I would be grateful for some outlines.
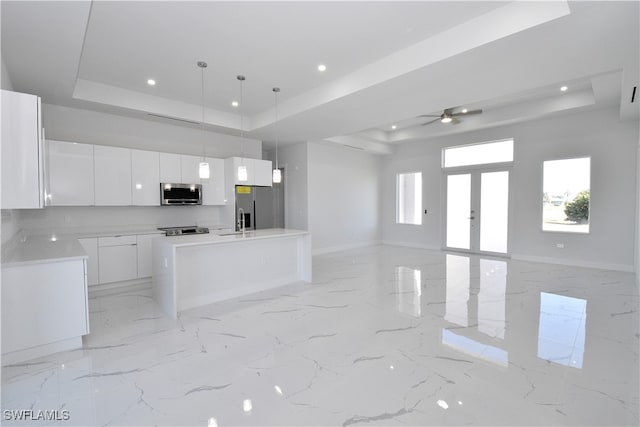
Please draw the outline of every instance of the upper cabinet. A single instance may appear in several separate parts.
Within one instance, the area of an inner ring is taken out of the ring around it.
[[[160,183],[181,183],[181,160],[179,154],[165,153],[159,153]]]
[[[236,185],[259,186],[272,186],[272,162],[265,160],[237,157],[227,158],[225,166],[232,182]],[[241,165],[247,168],[247,181],[240,181],[238,178],[238,169]]]
[[[41,105],[39,97],[31,95],[2,90],[1,95],[2,100],[1,139],[2,192],[1,199],[3,209],[19,209],[40,208],[44,207],[44,177],[43,164],[44,160],[42,140],[41,115]]]
[[[95,145],[94,150],[95,184],[95,203],[99,206],[124,206],[132,204],[132,177],[131,150],[125,148]]]
[[[191,184],[195,184],[200,183],[199,172],[199,165],[203,158],[197,156],[187,155],[180,155],[181,161],[181,179],[180,183]]]
[[[210,178],[207,180],[203,180],[196,181],[202,183],[203,205],[224,205],[227,203],[225,195],[225,160],[214,158],[206,158],[206,160],[209,164],[210,172]]]
[[[47,206],[89,206],[95,204],[94,179],[94,145],[70,142],[47,140],[48,160],[48,185]]]
[[[131,150],[131,165],[132,187],[132,204],[138,206],[156,206],[160,205],[160,191],[159,184],[160,180],[159,169],[159,159],[160,153],[156,152],[137,150]]]

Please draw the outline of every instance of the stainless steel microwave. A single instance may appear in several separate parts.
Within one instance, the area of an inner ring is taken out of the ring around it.
[[[202,188],[201,184],[166,183],[160,183],[160,191],[161,205],[202,205]]]

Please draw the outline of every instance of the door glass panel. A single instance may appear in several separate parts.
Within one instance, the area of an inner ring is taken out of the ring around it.
[[[508,191],[509,171],[500,171],[498,172],[487,172],[481,174],[480,232],[480,251],[503,253],[507,253],[508,219]]]
[[[470,249],[470,215],[471,205],[471,174],[461,174],[459,175],[447,175],[447,217],[446,246],[451,248]]]

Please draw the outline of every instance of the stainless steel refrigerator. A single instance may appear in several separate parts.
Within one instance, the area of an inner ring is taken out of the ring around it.
[[[236,231],[240,230],[239,226],[241,217],[241,212],[244,212],[245,227],[247,230],[254,229],[284,228],[284,172],[281,168],[283,180],[279,183],[274,183],[272,187],[248,186],[235,186],[235,215]]]

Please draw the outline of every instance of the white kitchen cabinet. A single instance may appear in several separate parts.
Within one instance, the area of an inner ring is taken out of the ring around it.
[[[137,247],[137,278],[143,278],[150,277],[152,274],[152,240],[157,237],[162,236],[157,233],[154,234],[136,235]]]
[[[268,160],[264,160],[254,159],[254,181],[253,185],[258,186],[272,186],[272,162]]]
[[[98,238],[83,238],[78,240],[83,248],[87,253],[88,257],[87,264],[87,281],[89,286],[91,286],[99,284],[99,273],[98,269],[99,265],[98,244]]]
[[[160,168],[159,159],[160,153],[151,151],[131,150],[132,201],[132,204],[136,206],[160,206],[160,191],[159,187],[160,179]]]
[[[191,184],[200,183],[199,172],[199,165],[202,160],[202,157],[187,155],[181,155],[181,183]]]
[[[236,157],[226,159],[225,164],[226,173],[234,185],[244,185],[251,186],[255,185],[260,186],[272,186],[271,171],[271,161],[256,159]],[[247,167],[247,181],[240,181],[238,178],[238,169],[241,164]]]
[[[95,145],[94,150],[95,184],[95,202],[96,206],[124,206],[132,204],[131,176],[131,150],[126,148]]]
[[[87,304],[87,292],[84,259],[72,259],[6,267],[2,267],[2,354],[9,353],[80,337],[89,333],[89,322]]]
[[[41,118],[41,102],[39,97],[32,95],[2,90],[1,150],[2,184],[1,192],[2,209],[19,209],[40,208],[44,207],[44,157],[42,141]]]
[[[48,162],[48,187],[47,206],[90,206],[95,204],[94,189],[94,145],[71,142],[47,140]]]
[[[159,157],[160,161],[159,165],[160,169],[160,183],[181,183],[181,158],[180,154],[164,153],[159,153]]]
[[[99,237],[98,242],[99,272],[99,281],[101,284],[128,280],[137,279],[137,240],[134,234],[129,236]]]
[[[202,191],[203,205],[226,205],[225,186],[225,160],[214,158],[206,158],[206,160],[209,164],[210,170],[210,178],[207,180],[198,180],[202,185]]]

